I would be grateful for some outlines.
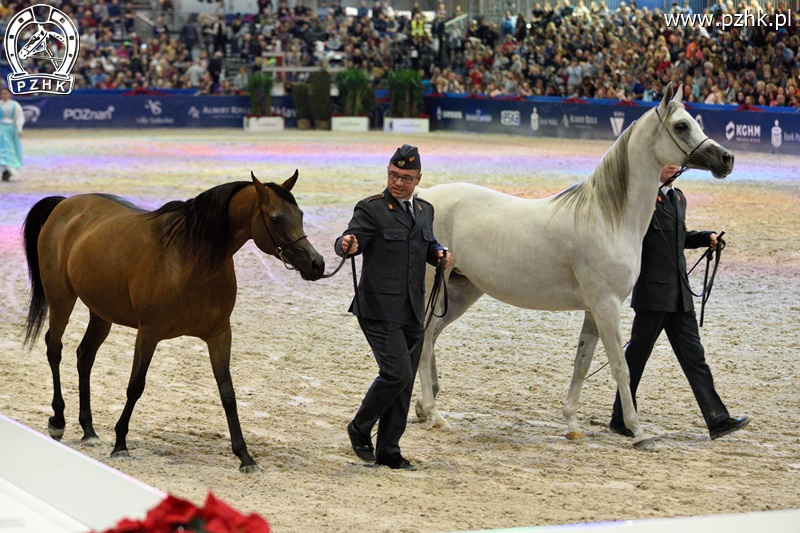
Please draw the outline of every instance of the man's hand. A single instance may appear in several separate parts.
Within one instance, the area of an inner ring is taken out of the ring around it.
[[[449,269],[452,267],[454,259],[452,254],[448,251],[440,250],[438,253],[439,260],[441,263],[442,258],[445,257],[445,269]]]
[[[717,248],[718,241],[718,237],[717,233],[713,232],[710,236],[710,247],[712,250],[716,250]]]
[[[350,234],[343,237],[341,243],[341,247],[342,253],[347,253],[350,255],[357,253],[358,249],[358,244],[355,235]],[[350,248],[348,253],[348,245]]]

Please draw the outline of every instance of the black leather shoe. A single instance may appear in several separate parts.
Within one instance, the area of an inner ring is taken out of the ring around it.
[[[367,462],[375,462],[376,458],[374,453],[374,449],[370,437],[362,435],[354,426],[352,420],[347,427],[348,436],[349,436],[352,448],[358,457]]]
[[[11,174],[9,170],[7,169],[3,171],[2,176],[2,181],[6,181],[4,182],[10,181]]]
[[[751,418],[748,416],[745,416],[737,418],[729,418],[712,427],[709,431],[711,440],[715,440],[745,427],[750,424]]]
[[[414,470],[417,468],[407,460],[398,452],[387,456],[377,457],[376,464],[387,466],[392,469]]]
[[[608,426],[612,432],[625,437],[633,438],[634,436],[633,432],[629,429],[623,425],[619,425],[612,420]]]

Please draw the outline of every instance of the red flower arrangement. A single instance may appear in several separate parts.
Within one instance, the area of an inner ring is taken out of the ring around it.
[[[108,529],[103,533],[172,533],[178,531],[201,533],[270,533],[270,525],[256,513],[245,517],[234,509],[209,493],[204,506],[201,510],[190,502],[169,495],[157,506],[149,511],[144,520],[138,520],[122,519],[114,528]]]

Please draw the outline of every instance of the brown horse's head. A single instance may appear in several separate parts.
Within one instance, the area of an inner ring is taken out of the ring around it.
[[[299,177],[297,169],[293,176],[280,185],[272,183],[262,184],[251,171],[251,175],[257,194],[257,210],[251,222],[251,230],[254,241],[259,249],[282,260],[286,266],[298,270],[304,280],[317,280],[322,277],[324,270],[324,260],[310,243],[303,229],[303,212],[298,206],[294,197],[290,192]]]

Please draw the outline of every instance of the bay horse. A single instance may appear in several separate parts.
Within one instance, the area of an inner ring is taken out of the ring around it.
[[[247,450],[240,425],[230,371],[231,331],[230,318],[235,302],[237,290],[233,256],[251,238],[262,252],[279,258],[289,268],[298,270],[304,280],[317,280],[323,276],[324,260],[304,235],[301,210],[291,192],[298,178],[298,172],[282,184],[262,183],[251,173],[252,181],[239,181],[216,186],[187,201],[171,201],[155,211],[145,211],[118,197],[106,194],[84,194],[66,198],[58,196],[44,198],[34,205],[24,221],[23,234],[31,286],[25,343],[32,347],[38,337],[49,309],[49,328],[45,336],[47,357],[52,373],[54,387],[52,406],[54,413],[47,423],[50,436],[59,441],[63,436],[65,424],[59,367],[62,355],[62,337],[78,297],[89,309],[89,324],[77,351],[79,382],[79,421],[84,433],[81,443],[92,446],[100,442],[93,427],[90,400],[90,376],[96,353],[115,323],[137,329],[132,370],[127,388],[127,401],[115,427],[116,439],[111,458],[130,457],[126,442],[131,414],[144,389],[148,368],[159,341],[185,335],[201,338],[208,346],[211,364],[230,431],[233,453],[241,460],[240,472],[255,473],[259,468]]]
[[[733,169],[734,155],[706,136],[681,103],[682,88],[675,94],[670,83],[662,101],[623,132],[586,180],[552,197],[541,199],[522,199],[470,184],[443,184],[419,192],[420,196],[434,205],[436,212],[434,230],[438,240],[454,253],[455,263],[448,275],[449,304],[446,314],[427,330],[419,368],[421,396],[416,405],[417,415],[435,428],[449,425],[436,408],[435,399],[439,389],[434,356],[435,341],[443,329],[463,313],[484,294],[521,308],[545,310],[585,310],[570,386],[562,410],[568,427],[566,437],[571,440],[584,438],[576,417],[579,395],[598,340],[602,339],[614,379],[620,392],[626,427],[632,430],[636,449],[653,448],[653,439],[642,430],[629,387],[629,373],[624,357],[620,330],[621,304],[630,293],[639,273],[643,238],[652,217],[662,166],[670,164],[711,171],[716,178],[725,178]],[[429,269],[428,288],[433,276]]]

